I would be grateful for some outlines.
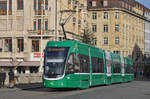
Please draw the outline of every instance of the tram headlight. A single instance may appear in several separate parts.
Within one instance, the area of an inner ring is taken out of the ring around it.
[[[58,78],[62,76],[63,75],[57,75]]]

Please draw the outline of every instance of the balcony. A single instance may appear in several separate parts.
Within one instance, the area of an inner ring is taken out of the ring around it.
[[[7,10],[0,10],[0,15],[7,15]]]
[[[13,57],[20,58],[24,58],[24,56],[23,52],[17,53],[19,52],[14,53],[10,52],[0,52],[0,58],[3,59],[9,59]]]
[[[28,36],[31,37],[36,37],[34,36],[39,37],[41,36],[41,30],[27,30],[28,32]],[[44,30],[42,36],[45,37],[50,37],[55,36],[54,30]]]
[[[7,10],[0,10],[0,15],[7,15]],[[12,15],[12,10],[8,10],[8,15]]]
[[[8,13],[10,15],[12,15],[12,10],[9,10]]]
[[[44,9],[43,12],[41,11],[43,10],[41,10],[35,10],[35,15],[42,15],[42,14],[43,13],[44,16],[45,15],[45,11]]]

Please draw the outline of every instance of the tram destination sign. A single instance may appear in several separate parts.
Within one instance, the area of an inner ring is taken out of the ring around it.
[[[60,47],[62,48],[57,47],[57,48],[56,48],[51,47],[47,48],[47,51],[51,52],[51,51],[55,52],[53,51],[65,51],[65,48]]]

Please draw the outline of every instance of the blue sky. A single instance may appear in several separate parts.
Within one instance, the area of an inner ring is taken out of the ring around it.
[[[145,5],[146,7],[150,9],[150,0],[135,0]]]

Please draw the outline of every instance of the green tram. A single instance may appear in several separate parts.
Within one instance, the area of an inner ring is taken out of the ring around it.
[[[92,86],[105,85],[103,84],[109,85],[113,83],[119,83],[132,81],[134,80],[134,76],[132,72],[132,67],[133,63],[131,59],[119,56],[119,55],[111,53],[107,51],[103,51],[103,50],[90,45],[85,44],[74,40],[69,40],[71,41],[52,41],[48,42],[46,47],[45,49],[44,62],[44,66],[43,83],[44,87],[51,88],[88,88]]]

